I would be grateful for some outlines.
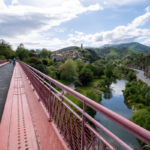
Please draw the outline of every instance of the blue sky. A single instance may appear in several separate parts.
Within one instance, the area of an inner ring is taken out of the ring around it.
[[[46,48],[50,50],[55,50],[64,47],[75,45],[79,47],[82,42],[84,46],[93,47],[98,47],[102,46],[106,44],[115,44],[131,42],[139,42],[146,45],[150,45],[150,0],[57,0],[53,1],[41,0],[0,0],[0,39],[4,39],[12,45],[14,49],[20,44],[18,43],[23,43],[25,47],[30,49],[33,48],[35,49],[40,48]]]

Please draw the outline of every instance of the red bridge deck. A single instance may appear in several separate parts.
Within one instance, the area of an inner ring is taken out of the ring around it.
[[[19,149],[28,150],[39,150],[37,149],[46,150],[61,150],[68,149],[65,143],[59,134],[53,122],[48,122],[48,119],[46,113],[43,108],[31,86],[31,85],[24,72],[18,63],[17,63],[15,67],[10,86],[5,106],[3,115],[0,126],[0,150],[15,150]]]
[[[88,123],[88,120],[99,129],[103,132],[121,148],[118,149],[129,150],[133,150],[133,148],[111,132],[96,120],[86,113],[85,107],[88,106],[96,111],[101,113],[111,120],[116,123],[121,127],[125,129],[132,134],[145,143],[143,149],[150,146],[150,132],[137,125],[132,122],[86,97],[44,74],[32,67],[22,62],[16,64],[8,93],[4,111],[1,122],[0,127],[0,150],[21,150],[19,149],[28,150],[62,150],[66,149],[79,150],[117,150],[113,142],[111,143],[106,139],[94,128]],[[75,97],[82,102],[83,107],[81,108],[79,107],[70,100],[65,95],[66,92],[70,94]],[[69,105],[76,109],[80,113],[76,113]],[[48,118],[53,121],[49,122]]]

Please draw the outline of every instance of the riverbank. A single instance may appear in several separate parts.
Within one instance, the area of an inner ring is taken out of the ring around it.
[[[124,90],[125,101],[128,107],[130,108],[134,108],[134,112],[131,118],[131,122],[132,121],[142,127],[150,131],[150,87],[145,83],[141,81],[139,81],[133,80],[135,81],[128,82],[126,85],[125,92]],[[140,142],[141,145],[144,145],[144,143]]]
[[[110,85],[111,92],[111,96],[110,97],[106,97],[103,93],[102,97],[101,104],[102,105],[107,108],[111,110],[128,119],[130,119],[131,118],[133,113],[132,109],[128,108],[124,100],[123,90],[125,90],[125,86],[128,81],[123,79],[119,80],[117,80]],[[141,149],[140,148],[139,144],[136,138],[128,132],[115,123],[98,112],[97,112],[94,118],[108,129],[116,135],[121,139],[130,145],[133,149],[137,150]],[[99,129],[100,134],[102,134],[105,138],[119,149],[120,149],[120,147],[106,135],[102,132]]]
[[[131,69],[135,71],[136,73],[137,79],[142,81],[148,85],[150,86],[150,79],[149,78],[145,76],[145,72],[141,70],[130,68]]]

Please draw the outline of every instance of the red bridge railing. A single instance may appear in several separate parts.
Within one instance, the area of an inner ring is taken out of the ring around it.
[[[107,129],[93,118],[85,112],[85,106],[87,105],[93,109],[101,113],[107,117],[127,130],[139,139],[145,143],[150,146],[150,132],[139,126],[135,124],[123,117],[115,113],[99,104],[77,92],[73,90],[59,82],[44,74],[32,67],[20,61],[20,63],[27,76],[32,84],[38,95],[40,100],[42,101],[49,115],[49,119],[53,121],[56,125],[60,133],[68,144],[69,147],[73,150],[85,150],[83,149],[92,150],[111,150],[116,148],[112,145],[101,135],[99,133],[94,127],[98,128],[106,134],[118,144],[122,149],[129,150],[133,149]],[[80,108],[65,96],[65,93],[68,93],[79,99],[83,104],[83,109]],[[73,107],[80,113],[77,113],[71,108]],[[91,125],[86,121],[88,120],[94,125]]]
[[[0,64],[2,64],[8,61],[6,60],[0,60]]]

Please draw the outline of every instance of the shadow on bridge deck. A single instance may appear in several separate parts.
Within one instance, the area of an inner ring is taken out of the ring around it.
[[[48,118],[41,104],[38,100],[38,98],[30,84],[30,83],[20,65],[17,63],[15,67],[10,86],[2,118],[0,126],[0,150],[15,150],[19,149],[28,150],[36,150],[40,149],[43,150],[63,150],[68,149],[65,142],[63,140],[57,130],[53,122],[48,122]]]

